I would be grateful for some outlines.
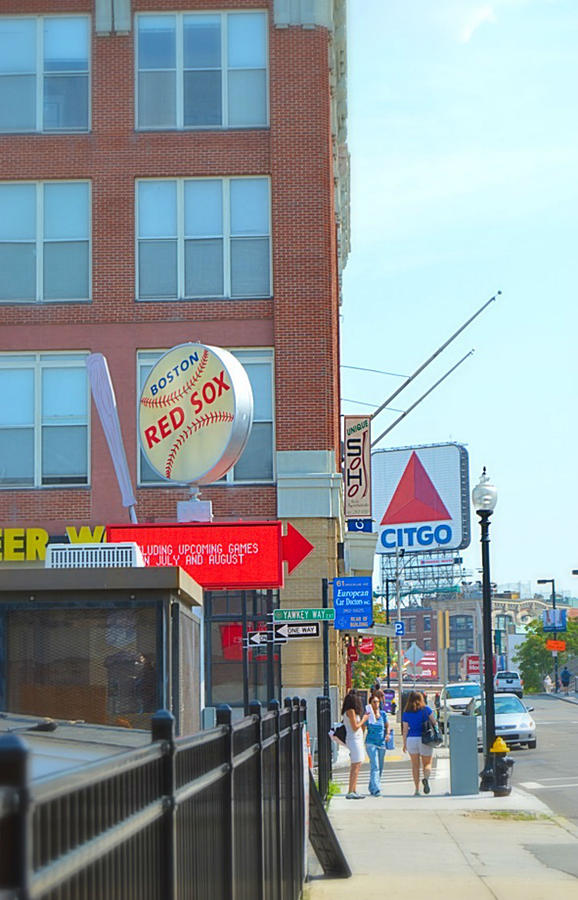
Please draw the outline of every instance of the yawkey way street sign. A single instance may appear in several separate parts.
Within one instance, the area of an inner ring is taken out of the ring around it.
[[[275,609],[273,612],[273,620],[276,622],[283,622],[288,621],[292,622],[301,621],[314,621],[318,620],[327,621],[333,621],[335,617],[335,610],[332,608],[305,608],[301,609]]]
[[[273,633],[275,638],[283,638],[287,639],[302,638],[316,638],[320,636],[320,623],[317,621],[309,623],[291,623],[287,622],[283,623],[274,623],[273,628]]]

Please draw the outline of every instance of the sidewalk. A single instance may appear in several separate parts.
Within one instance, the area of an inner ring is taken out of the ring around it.
[[[410,896],[435,897],[439,894],[446,900],[477,900],[483,898],[502,900],[544,900],[553,896],[558,900],[575,900],[578,895],[578,832],[572,824],[554,816],[540,800],[514,786],[509,797],[499,799],[488,793],[465,796],[450,796],[449,753],[442,748],[437,754],[430,796],[413,797],[410,781],[403,781],[404,767],[385,766],[382,782],[383,797],[348,802],[343,795],[332,798],[329,816],[353,873],[352,878],[340,880],[324,878],[316,858],[310,858],[310,881],[304,888],[303,900],[337,900],[354,897],[366,900],[396,900]],[[336,780],[343,781],[348,765],[347,752],[339,755],[334,771]],[[364,793],[369,766],[365,764],[360,775],[359,788]],[[390,763],[401,757],[394,750]]]

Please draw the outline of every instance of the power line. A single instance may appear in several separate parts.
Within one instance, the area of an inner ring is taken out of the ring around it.
[[[387,371],[355,366],[345,365],[341,364],[340,368],[360,371],[380,374],[388,376],[404,378],[410,377],[405,374],[389,372]]]

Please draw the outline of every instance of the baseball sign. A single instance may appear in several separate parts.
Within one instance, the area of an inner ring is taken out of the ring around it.
[[[161,475],[170,481],[199,484],[216,481],[231,468],[243,452],[249,436],[253,418],[253,397],[247,373],[237,359],[225,349],[194,343],[186,343],[174,347],[161,357],[151,371],[142,390],[139,405],[139,435],[142,449],[150,465]]]

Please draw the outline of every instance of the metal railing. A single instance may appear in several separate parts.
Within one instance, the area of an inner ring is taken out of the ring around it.
[[[306,712],[305,700],[287,699],[283,708],[273,700],[265,713],[258,702],[250,703],[250,715],[233,725],[229,706],[218,707],[216,728],[187,737],[175,739],[173,716],[162,710],[152,720],[152,745],[117,755],[55,777],[31,781],[29,774],[29,750],[20,736],[8,734],[0,739],[0,896],[49,900],[229,900],[298,900],[305,876],[305,797],[303,734]]]
[[[331,717],[331,708],[330,697],[320,696],[317,699],[317,757],[318,779],[318,790],[323,802],[327,801],[330,781],[332,777],[332,753],[331,740],[329,733],[332,724]]]

